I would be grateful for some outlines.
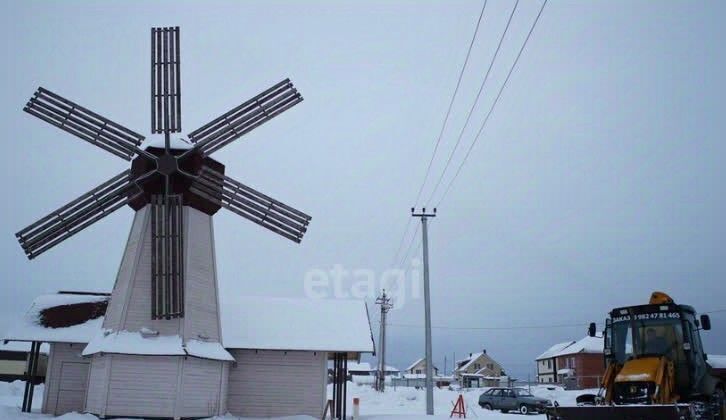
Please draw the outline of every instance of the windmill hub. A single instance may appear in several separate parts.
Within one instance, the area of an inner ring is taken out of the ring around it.
[[[158,172],[164,175],[170,175],[178,171],[179,167],[178,168],[177,158],[169,153],[165,153],[157,158],[157,168]]]

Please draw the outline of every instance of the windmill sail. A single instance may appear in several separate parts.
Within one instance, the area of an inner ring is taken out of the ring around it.
[[[181,132],[181,90],[180,67],[180,38],[179,27],[171,27],[169,28],[152,28],[151,35],[151,128],[153,134]]]
[[[168,319],[184,316],[184,271],[183,216],[182,197],[178,195],[153,195],[151,201],[151,259],[152,265],[151,294],[151,303],[152,319]]]

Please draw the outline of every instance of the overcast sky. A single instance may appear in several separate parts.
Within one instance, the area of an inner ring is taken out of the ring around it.
[[[312,215],[312,224],[302,244],[298,246],[224,210],[214,217],[221,295],[305,296],[304,278],[312,270],[328,270],[338,263],[347,269],[370,269],[378,276],[391,266],[413,204],[424,205],[464,122],[514,1],[490,0],[446,131],[421,201],[414,203],[481,8],[481,1],[294,2],[290,1],[207,2],[3,2],[0,24],[2,43],[0,122],[5,140],[0,162],[3,179],[0,236],[0,332],[5,331],[36,295],[61,289],[111,291],[132,218],[132,210],[126,207],[30,263],[14,239],[14,232],[126,168],[128,164],[20,111],[40,84],[149,137],[149,29],[153,26],[182,26],[183,133],[190,131],[285,77],[290,77],[306,101],[216,154],[231,176]],[[484,349],[520,379],[533,372],[533,358],[554,343],[584,337],[588,321],[602,321],[610,307],[645,303],[652,290],[663,290],[700,311],[726,309],[725,137],[726,6],[721,2],[550,1],[483,134],[430,226],[432,324],[460,328],[543,326],[538,329],[486,330],[434,329],[434,360],[441,369],[445,359]],[[458,166],[493,99],[539,7],[539,2],[522,1],[453,165]],[[406,298],[390,315],[389,362],[402,369],[423,353],[423,300]],[[705,334],[707,352],[726,354],[726,312],[712,313],[714,329]],[[372,323],[379,320],[372,305]]]

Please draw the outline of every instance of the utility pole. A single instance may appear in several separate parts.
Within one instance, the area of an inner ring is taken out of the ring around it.
[[[377,298],[375,303],[380,306],[381,313],[380,316],[380,327],[379,331],[380,335],[379,344],[380,342],[379,361],[379,367],[378,369],[376,389],[381,392],[383,392],[385,387],[385,369],[386,333],[386,317],[387,313],[393,306],[390,297],[387,296],[384,288],[382,294],[382,295]]]
[[[426,376],[425,380],[426,388],[426,409],[427,415],[434,415],[433,398],[433,365],[432,350],[431,327],[430,299],[429,276],[428,243],[427,219],[436,216],[436,207],[432,213],[426,213],[425,206],[420,213],[415,213],[415,208],[411,208],[411,216],[420,218],[422,225],[423,253],[424,275],[425,324],[425,332],[426,342],[425,346]]]

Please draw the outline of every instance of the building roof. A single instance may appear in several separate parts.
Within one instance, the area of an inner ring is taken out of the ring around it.
[[[557,357],[582,353],[601,354],[603,353],[604,341],[602,336],[597,336],[593,337],[587,336],[555,353],[552,357]]]
[[[457,363],[464,363],[463,365],[455,369],[457,371],[465,370],[480,357],[483,355],[487,355],[490,360],[501,367],[498,362],[497,362],[489,355],[485,352],[472,353],[468,358],[457,361]]]
[[[108,294],[87,294],[57,293],[59,294],[41,295],[35,299],[28,310],[23,316],[11,329],[4,338],[16,341],[29,341],[79,343],[87,343],[97,334],[101,327],[107,304],[110,298]]]
[[[230,297],[226,300],[223,295],[221,315],[223,335],[223,343],[226,348],[243,349],[294,350],[353,352],[374,352],[374,345],[367,310],[364,302],[359,300],[250,297]]]
[[[538,356],[535,360],[539,360],[548,359],[554,357],[558,353],[563,350],[567,347],[575,343],[575,341],[569,341],[556,344],[551,347],[543,353]]]
[[[355,371],[362,371],[369,372],[373,370],[368,362],[360,362],[358,363],[349,361],[347,364],[347,370],[348,372]]]
[[[293,350],[351,352],[374,352],[374,346],[366,307],[364,301],[344,300],[331,300],[255,297],[234,297],[226,299],[222,296],[221,315],[224,348],[230,349]],[[28,341],[86,343],[94,342],[89,351],[111,352],[115,349],[126,349],[140,340],[154,352],[160,352],[181,351],[175,340],[170,347],[159,344],[161,337],[143,337],[138,333],[123,332],[105,335],[102,326],[107,303],[110,298],[107,294],[53,294],[40,296],[33,301],[30,308],[23,317],[3,338],[14,341]],[[205,343],[194,343],[192,347],[202,354],[226,357],[219,349],[208,349]],[[187,342],[183,347],[186,354],[191,354]],[[69,323],[66,315],[70,312],[74,317]]]
[[[407,371],[412,370],[415,366],[424,361],[424,358],[419,358],[412,364],[405,369],[405,371]],[[434,365],[432,365],[432,369],[434,370],[438,370],[438,368]]]

